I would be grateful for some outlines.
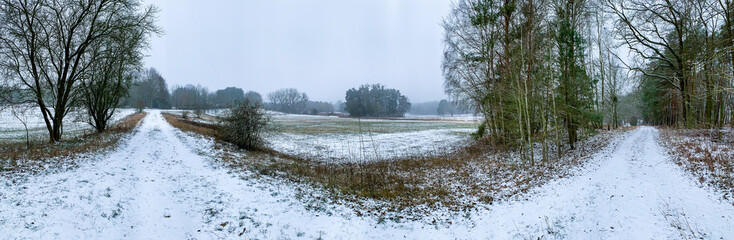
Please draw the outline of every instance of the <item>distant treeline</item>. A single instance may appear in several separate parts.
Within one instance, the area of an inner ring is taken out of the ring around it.
[[[123,105],[132,108],[143,108],[199,110],[226,108],[237,102],[248,99],[252,102],[262,105],[265,109],[287,113],[304,114],[311,114],[334,113],[334,107],[331,103],[320,101],[310,101],[307,95],[292,88],[278,90],[268,94],[268,102],[264,101],[260,93],[253,91],[246,91],[237,87],[229,87],[214,91],[200,85],[173,86],[170,91],[165,80],[155,69],[151,68],[144,73],[135,81]]]
[[[170,91],[164,78],[152,67],[138,78],[130,89],[128,97],[124,101],[124,106],[138,108],[147,108],[168,109],[172,108],[181,109],[196,110],[220,108],[225,108],[236,102],[246,98],[257,103],[262,103],[262,98],[260,94],[253,91],[249,91],[245,93],[243,89],[235,87],[230,87],[212,92],[200,85],[173,86]]]
[[[345,95],[346,102],[339,101],[335,103],[310,100],[307,94],[294,88],[285,88],[277,90],[268,94],[265,100],[260,93],[253,91],[248,91],[235,87],[229,87],[214,91],[200,85],[173,86],[169,89],[166,81],[156,69],[152,68],[139,74],[129,91],[129,95],[123,102],[124,106],[140,109],[144,108],[200,110],[226,108],[237,102],[247,99],[262,105],[264,109],[286,113],[297,114],[332,114],[336,112],[345,112],[357,117],[400,117],[407,113],[419,115],[448,115],[468,113],[469,108],[463,105],[445,100],[422,103],[412,105],[409,101],[399,90],[387,88],[381,84],[365,85],[348,90]]]
[[[401,117],[412,107],[406,96],[401,94],[399,90],[386,88],[382,85],[378,84],[373,85],[363,85],[358,89],[353,88],[347,91],[346,96],[346,106],[345,110],[352,116],[361,117],[365,116],[372,117]]]
[[[285,88],[274,91],[268,94],[267,99],[269,100],[264,105],[265,109],[279,112],[297,114],[327,114],[334,113],[334,107],[331,103],[320,101],[311,101],[306,93],[300,92],[294,88]]]
[[[459,103],[450,101],[444,99],[440,101],[434,101],[419,103],[413,103],[408,113],[415,115],[443,115],[466,114],[473,113],[468,106],[465,106]]]

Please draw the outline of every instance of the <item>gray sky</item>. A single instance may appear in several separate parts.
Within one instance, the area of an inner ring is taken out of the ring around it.
[[[438,100],[445,97],[440,66],[443,50],[441,20],[450,10],[450,0],[253,0],[249,1],[227,0],[200,1],[196,0],[145,0],[149,4],[154,4],[161,9],[159,24],[165,31],[165,35],[153,39],[146,65],[158,69],[170,85],[200,84],[213,90],[234,86],[259,92],[264,95],[280,88],[293,87],[307,93],[312,100],[331,101],[343,100],[347,89],[366,83],[380,83],[399,90],[413,102]]]

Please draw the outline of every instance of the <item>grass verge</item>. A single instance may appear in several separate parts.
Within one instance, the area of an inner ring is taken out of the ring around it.
[[[559,159],[537,162],[534,166],[520,160],[516,152],[506,150],[500,151],[492,151],[485,145],[477,143],[454,152],[428,156],[419,156],[388,161],[376,161],[352,163],[338,163],[317,161],[284,154],[268,149],[258,152],[246,152],[237,149],[228,144],[219,142],[214,145],[216,152],[215,159],[231,169],[245,169],[261,175],[270,176],[324,189],[330,202],[347,202],[354,210],[358,216],[369,215],[398,222],[402,220],[415,220],[429,215],[437,208],[447,209],[451,212],[467,212],[473,210],[480,203],[489,204],[514,197],[521,197],[533,188],[553,179],[570,175],[573,168],[581,166],[596,152],[608,144],[617,131],[604,132],[579,143],[576,150],[569,152]],[[181,118],[167,113],[165,118],[171,125],[185,131],[212,137],[218,139],[215,126]]]
[[[701,184],[713,187],[722,194],[722,198],[729,201],[734,205],[734,135],[729,127],[722,129],[661,129],[661,136],[663,144],[669,149],[668,154],[672,156],[676,164],[683,167],[697,179]]]
[[[14,143],[0,144],[0,151],[4,153],[0,158],[0,172],[13,173],[29,173],[34,174],[43,170],[69,168],[76,166],[75,157],[87,154],[91,154],[110,149],[115,146],[125,134],[131,132],[145,116],[147,113],[137,113],[124,118],[103,133],[92,133],[69,139],[56,143],[49,143],[45,141],[38,141],[32,142],[28,148],[25,142],[19,143]]]

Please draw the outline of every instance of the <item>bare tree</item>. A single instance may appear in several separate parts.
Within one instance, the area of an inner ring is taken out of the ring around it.
[[[25,133],[26,147],[29,151],[30,147],[30,138],[28,126],[28,113],[32,108],[32,106],[27,104],[14,104],[10,106],[11,112],[16,119],[24,126]]]
[[[647,68],[642,65],[628,66],[632,69],[648,77],[665,81],[678,90],[682,103],[680,117],[689,127],[692,123],[694,113],[689,110],[691,106],[691,88],[692,64],[691,29],[694,22],[692,10],[695,1],[689,0],[668,0],[664,1],[632,0],[617,1],[607,0],[607,6],[617,17],[616,25],[622,40],[637,57],[644,61],[654,61],[660,64],[652,68]],[[673,75],[665,75],[657,74],[656,67],[662,67],[672,70]]]
[[[162,32],[155,25],[155,14],[157,10],[152,7],[148,7],[141,14],[136,13],[138,6],[131,6],[126,10],[132,13],[120,14],[114,19],[117,29],[102,41],[92,46],[91,53],[95,60],[90,66],[84,77],[80,82],[82,93],[81,101],[88,113],[88,122],[99,132],[106,130],[109,121],[122,101],[127,96],[137,72],[142,69],[143,49],[148,46],[147,42],[149,34]]]
[[[78,100],[79,81],[85,77],[97,58],[92,52],[93,48],[119,30],[120,26],[116,19],[131,17],[139,13],[129,10],[140,4],[140,0],[86,0],[74,1],[68,0],[54,1],[32,0],[1,0],[0,5],[0,15],[3,23],[0,27],[0,55],[3,60],[0,64],[3,68],[12,72],[12,77],[23,84],[33,95],[36,103],[42,113],[51,143],[60,141],[63,133],[63,119],[70,112],[71,108]]]
[[[296,88],[284,88],[268,94],[268,99],[273,110],[279,111],[287,113],[302,113],[305,109],[306,105],[309,100],[308,96],[304,93],[299,92]]]
[[[481,112],[485,117],[484,121],[478,135],[484,135],[484,129],[488,132],[492,141],[503,142],[501,134],[504,130],[502,105],[503,99],[500,75],[498,68],[500,60],[500,40],[502,36],[499,24],[499,12],[503,5],[492,1],[477,1],[466,0],[454,2],[451,12],[443,21],[445,47],[442,68],[445,80],[444,85],[446,93],[453,99],[467,103],[477,112]]]

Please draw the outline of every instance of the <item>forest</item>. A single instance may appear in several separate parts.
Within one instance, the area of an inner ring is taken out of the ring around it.
[[[622,124],[637,123],[637,117],[645,124],[673,126],[683,128],[714,128],[730,123],[733,115],[732,78],[734,71],[732,48],[732,18],[734,11],[731,1],[721,1],[577,0],[463,0],[456,2],[450,14],[443,21],[445,47],[443,65],[446,93],[458,101],[465,102],[486,117],[478,133],[487,135],[493,144],[527,146],[540,142],[543,146],[543,159],[547,159],[549,145],[574,147],[581,134],[604,128],[616,128]],[[624,119],[620,114],[620,103],[630,103],[641,109],[641,116]]]

